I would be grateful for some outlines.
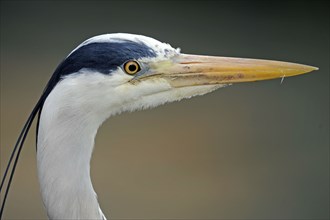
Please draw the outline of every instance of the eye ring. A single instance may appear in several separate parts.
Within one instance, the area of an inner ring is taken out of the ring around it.
[[[141,70],[139,63],[136,61],[133,60],[126,62],[123,67],[125,68],[123,68],[126,73],[130,75],[134,75],[135,74]]]

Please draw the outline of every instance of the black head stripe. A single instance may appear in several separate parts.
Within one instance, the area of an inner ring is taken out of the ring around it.
[[[155,57],[156,53],[152,49],[146,45],[142,43],[131,41],[124,41],[115,42],[99,43],[91,43],[86,45],[79,48],[67,57],[58,69],[59,74],[62,76],[77,72],[81,69],[84,68],[90,69],[104,74],[109,74],[119,66],[125,62],[132,59],[138,59],[144,57]]]

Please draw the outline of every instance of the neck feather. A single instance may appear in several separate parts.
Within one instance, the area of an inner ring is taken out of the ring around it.
[[[67,105],[60,92],[61,88],[55,88],[46,100],[41,114],[39,126],[37,160],[38,164],[38,173],[42,196],[49,219],[104,219],[97,200],[97,196],[93,188],[90,176],[90,164],[94,143],[94,139],[98,128],[106,118],[93,118],[85,111],[74,105]]]

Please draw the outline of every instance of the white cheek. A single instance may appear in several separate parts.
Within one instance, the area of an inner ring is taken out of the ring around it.
[[[147,96],[172,89],[171,85],[165,80],[163,79],[151,79],[147,81],[143,81],[136,84],[127,83],[116,87],[115,92],[117,96],[121,96],[122,99],[130,102],[135,100],[140,99],[145,96]]]
[[[124,71],[120,68],[119,68],[109,76],[106,78],[108,78],[108,82],[107,84],[112,86],[115,87],[119,85],[125,84],[126,83],[134,77],[122,72]]]

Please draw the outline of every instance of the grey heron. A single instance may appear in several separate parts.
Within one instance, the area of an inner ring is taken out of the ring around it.
[[[86,40],[70,53],[59,65],[48,82],[45,89],[24,126],[10,157],[8,165],[1,183],[1,193],[5,192],[1,208],[2,216],[7,195],[24,141],[33,121],[37,115],[37,160],[38,174],[43,202],[49,219],[105,219],[98,202],[90,177],[90,162],[94,145],[94,140],[98,129],[103,122],[111,116],[127,111],[133,111],[158,106],[162,104],[208,93],[220,88],[234,83],[247,82],[288,77],[305,73],[318,69],[315,67],[299,64],[277,61],[209,56],[184,54],[167,44],[146,36],[118,33],[100,35]],[[5,182],[10,172],[6,189],[4,189]]]

